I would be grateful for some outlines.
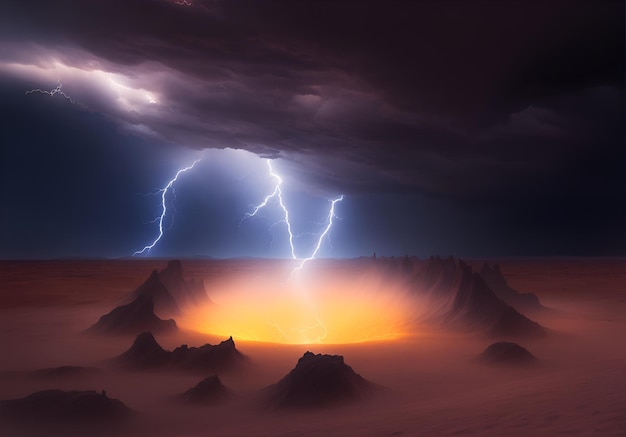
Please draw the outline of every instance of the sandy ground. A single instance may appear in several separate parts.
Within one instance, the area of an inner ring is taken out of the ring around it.
[[[150,436],[318,436],[432,436],[449,435],[536,436],[626,436],[626,260],[505,260],[499,262],[510,285],[522,291],[535,292],[543,302],[558,311],[533,318],[555,331],[548,339],[520,343],[541,359],[541,367],[533,369],[495,369],[478,364],[474,359],[491,341],[471,335],[434,332],[422,327],[412,335],[393,341],[340,345],[282,345],[236,341],[238,349],[249,357],[252,364],[245,373],[220,375],[224,384],[240,394],[240,398],[222,407],[183,407],[172,403],[170,397],[187,389],[207,375],[176,373],[118,373],[110,371],[91,378],[60,381],[44,381],[17,377],[0,379],[0,399],[22,397],[35,391],[52,388],[107,391],[110,397],[118,398],[139,414],[126,430],[125,435]],[[102,314],[118,304],[156,268],[164,268],[165,261],[50,261],[46,262],[0,262],[0,370],[25,370],[64,365],[102,365],[102,361],[118,354],[130,346],[132,338],[95,338],[79,334]],[[256,402],[256,392],[284,376],[306,350],[344,355],[346,362],[365,378],[389,388],[385,395],[367,402],[318,411],[298,412],[269,412]],[[210,291],[212,281],[227,275],[266,267],[263,261],[185,261],[186,276],[204,278]],[[156,339],[169,349],[182,343],[198,345],[223,339],[197,333],[185,332]],[[471,260],[478,267],[482,260]]]

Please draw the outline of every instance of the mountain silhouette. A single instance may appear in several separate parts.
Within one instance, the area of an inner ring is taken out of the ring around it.
[[[151,332],[145,332],[138,335],[130,348],[118,357],[117,361],[126,367],[135,370],[149,369],[163,366],[167,364],[169,357],[169,352],[165,351],[157,342]]]
[[[201,405],[219,404],[227,400],[233,396],[231,392],[223,384],[217,375],[212,375],[202,380],[196,385],[183,393],[178,397],[180,401],[185,403]]]
[[[170,352],[163,349],[157,342],[151,332],[144,332],[136,338],[131,348],[113,360],[115,365],[132,370],[142,370],[147,369],[209,371],[213,372],[234,370],[245,362],[245,358],[236,348],[232,337],[216,345],[205,344],[199,347],[190,347],[183,345]]]
[[[428,312],[422,317],[426,320],[456,329],[479,331],[491,337],[506,337],[535,338],[544,336],[548,333],[545,328],[521,314],[514,308],[510,306],[494,293],[480,274],[472,271],[471,267],[460,260],[451,257],[444,259],[432,257],[422,264],[410,281],[410,285],[414,293],[423,299]]]
[[[232,336],[228,339],[223,341],[217,345],[206,344],[199,347],[189,347],[185,345],[178,347],[171,352],[170,361],[171,365],[176,368],[195,370],[212,370],[217,371],[228,370],[237,365],[243,362],[244,358],[236,348]]]
[[[504,311],[500,313],[498,317],[487,331],[487,334],[492,337],[507,338],[539,338],[547,335],[546,329],[539,324],[529,319],[517,311],[514,307],[508,306]]]
[[[180,260],[170,260],[167,265],[166,268],[158,272],[158,276],[167,289],[176,300],[180,306],[195,305],[203,303],[211,302],[204,286],[202,280],[189,281],[184,279],[182,264]]]
[[[541,304],[537,296],[533,293],[522,293],[510,287],[508,283],[501,272],[500,266],[496,264],[491,268],[488,263],[484,263],[479,273],[493,292],[507,304],[524,313],[529,313],[549,309]]]
[[[176,300],[172,295],[169,290],[163,282],[157,270],[153,270],[148,279],[135,290],[131,295],[132,300],[138,297],[148,296],[151,297],[154,304],[155,312],[161,315],[175,316],[180,314],[180,308]]]
[[[143,294],[137,296],[133,301],[128,304],[117,307],[107,314],[103,315],[95,324],[88,328],[86,332],[102,334],[136,334],[140,332],[149,331],[160,333],[169,333],[177,330],[176,322],[172,319],[167,320],[163,320],[156,316],[154,312],[153,297],[147,294]]]
[[[321,407],[336,404],[356,401],[370,396],[377,391],[379,387],[363,378],[349,366],[345,364],[343,356],[315,354],[308,351],[299,359],[295,368],[279,381],[263,390],[262,394],[266,403],[271,406],[281,408]]]

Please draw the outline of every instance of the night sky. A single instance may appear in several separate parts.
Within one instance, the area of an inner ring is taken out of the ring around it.
[[[336,220],[318,256],[347,257],[377,255],[454,255],[464,257],[534,256],[624,256],[626,241],[625,117],[624,86],[624,2],[401,1],[345,1],[124,0],[8,1],[0,5],[0,258],[128,257],[157,237],[161,198],[157,192],[182,168],[201,158],[193,169],[182,174],[168,194],[165,235],[147,255],[159,257],[290,257],[287,237],[277,203],[271,203],[256,216],[241,221],[274,187],[265,158],[282,178],[284,198],[295,234],[297,256],[307,257],[326,223],[330,199],[345,195],[336,206]],[[59,80],[68,97],[26,91],[55,89]]]

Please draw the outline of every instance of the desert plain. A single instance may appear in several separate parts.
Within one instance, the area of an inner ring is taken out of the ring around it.
[[[217,344],[232,337],[237,349],[246,359],[241,367],[214,372],[161,369],[136,370],[113,367],[110,360],[132,347],[135,334],[102,334],[84,333],[104,314],[128,302],[130,295],[156,270],[165,269],[168,259],[0,261],[0,400],[14,400],[45,390],[106,392],[107,398],[120,400],[132,413],[128,419],[110,428],[96,422],[76,428],[66,423],[40,423],[36,414],[23,421],[3,415],[0,424],[3,436],[57,435],[184,436],[586,436],[626,436],[626,259],[532,259],[464,260],[463,268],[479,273],[485,263],[498,266],[509,287],[522,293],[534,293],[545,310],[519,312],[545,329],[545,335],[531,336],[484,331],[460,316],[433,316],[419,289],[426,281],[411,282],[413,270],[403,277],[399,267],[390,270],[380,264],[401,266],[402,260],[315,260],[294,280],[287,261],[254,259],[220,260],[182,260],[185,279],[202,282],[211,303],[182,306],[175,331],[153,335],[160,346],[169,351],[181,345]],[[265,389],[287,375],[305,353],[339,355],[359,376],[381,388],[375,394],[348,402],[324,404],[309,408],[279,408],[264,397]],[[178,396],[212,373],[216,373],[232,395],[227,401],[193,406],[176,401]],[[537,358],[533,366],[486,362],[477,358],[490,345],[499,341],[514,341]],[[95,371],[47,375],[37,371],[73,365]],[[420,270],[429,261],[412,259],[410,269]]]

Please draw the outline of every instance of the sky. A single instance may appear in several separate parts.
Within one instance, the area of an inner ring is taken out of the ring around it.
[[[287,229],[276,197],[254,217],[245,216],[277,187],[267,162],[282,179],[281,190],[293,232],[296,257],[309,257],[328,223],[331,200],[343,195],[317,257],[351,257],[377,255],[456,256],[470,258],[516,256],[624,256],[626,244],[626,183],[624,71],[624,2],[612,1],[372,1],[104,0],[8,1],[0,5],[0,258],[128,257],[155,241],[159,233],[160,191],[180,170],[201,159],[192,169],[181,174],[167,194],[162,237],[153,248],[136,256],[173,257],[291,257]]]

